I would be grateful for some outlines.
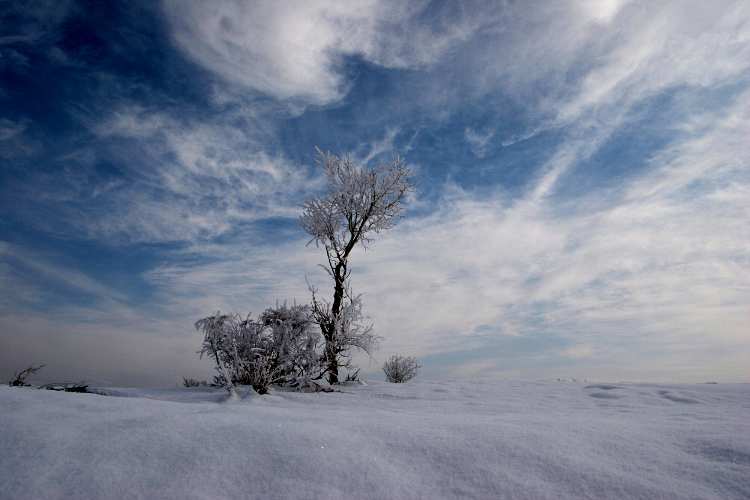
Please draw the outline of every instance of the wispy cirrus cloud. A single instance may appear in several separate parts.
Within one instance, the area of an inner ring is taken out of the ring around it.
[[[35,221],[39,227],[46,228],[56,224],[62,233],[79,232],[91,238],[114,242],[141,243],[177,242],[211,239],[245,225],[268,219],[294,217],[298,213],[301,193],[317,189],[322,181],[312,168],[292,163],[279,152],[267,152],[264,141],[268,136],[249,125],[249,130],[237,126],[233,118],[205,121],[194,118],[178,118],[169,111],[124,104],[98,120],[85,119],[83,123],[95,133],[97,148],[86,146],[54,159],[67,174],[62,179],[43,174],[36,175],[36,184],[46,184],[42,193],[27,197],[37,205],[55,205],[64,219],[44,219]],[[33,188],[27,181],[14,187],[15,196]],[[114,162],[118,169],[101,172],[101,161]]]
[[[0,118],[0,159],[11,161],[15,159],[27,157],[35,153],[39,147],[37,143],[32,139],[28,135],[29,122],[25,120],[12,120]]]
[[[103,221],[103,225],[117,229],[121,223],[136,225],[144,222],[145,237],[153,241],[160,234],[178,240],[189,240],[199,237],[210,238],[228,231],[233,225],[275,217],[291,217],[298,212],[300,192],[314,188],[319,179],[314,178],[309,170],[293,164],[280,155],[267,153],[255,135],[227,123],[181,122],[167,114],[137,109],[123,109],[113,114],[112,119],[98,124],[96,130],[101,137],[124,141],[128,148],[128,155],[137,155],[148,165],[145,169],[135,161],[128,165],[144,181],[134,189],[146,188],[141,194],[131,191],[122,192],[123,197],[135,196],[141,203],[122,203],[132,208],[143,207],[145,214],[129,213],[118,219]],[[148,212],[163,214],[163,223],[148,231]],[[131,232],[128,227],[122,227],[125,234]],[[153,210],[163,204],[163,210]]]
[[[0,241],[0,258],[9,266],[9,271],[5,275],[9,289],[14,288],[16,284],[24,284],[17,274],[21,271],[27,271],[39,275],[45,279],[86,294],[96,297],[101,300],[124,302],[127,297],[122,293],[109,287],[105,286],[83,273],[53,264],[42,257],[33,254],[33,251]],[[10,286],[12,281],[14,285]]]

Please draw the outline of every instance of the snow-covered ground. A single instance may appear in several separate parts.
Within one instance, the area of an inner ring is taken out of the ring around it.
[[[595,384],[550,382],[510,382],[488,383],[416,381],[401,385],[373,382],[366,386],[347,386],[338,394],[308,394],[281,392],[223,403],[223,392],[211,388],[154,390],[136,389],[106,389],[111,396],[63,393],[23,388],[0,387],[0,497],[4,499],[89,498],[327,498],[550,498],[681,498],[750,498],[750,384],[680,385]]]

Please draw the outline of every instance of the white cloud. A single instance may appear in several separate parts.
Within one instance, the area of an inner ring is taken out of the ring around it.
[[[376,64],[394,68],[418,67],[432,63],[453,44],[470,36],[475,30],[474,22],[467,16],[445,20],[439,19],[435,25],[427,26],[414,20],[426,9],[426,3],[380,2],[367,0],[347,2],[326,1],[312,2],[243,2],[233,1],[211,2],[185,2],[168,0],[163,4],[172,27],[175,42],[189,57],[230,82],[237,83],[281,99],[297,99],[315,104],[326,104],[337,100],[345,94],[347,83],[341,70],[342,56],[357,55]]]
[[[596,54],[598,63],[583,78],[576,93],[560,109],[558,119],[567,122],[577,119],[582,113],[605,106],[625,107],[668,88],[683,85],[705,87],[729,82],[750,69],[750,6],[745,2],[726,2],[721,6],[694,2],[689,9],[682,2],[672,2],[659,8],[645,9],[633,9],[632,13],[623,14],[622,22],[617,26],[620,31],[606,34],[606,50]]]
[[[585,16],[599,23],[610,23],[617,14],[628,1],[629,0],[579,0],[577,5]]]
[[[368,153],[361,159],[362,164],[367,164],[372,160],[384,154],[392,154],[397,150],[394,146],[394,142],[400,131],[398,128],[393,127],[386,130],[382,139],[378,140],[364,146]]]
[[[576,126],[583,122],[595,128],[617,121],[637,103],[666,91],[683,88],[710,88],[733,83],[747,76],[750,58],[750,7],[742,0],[727,0],[716,2],[662,2],[646,4],[642,2],[569,0],[558,2],[529,2],[507,3],[494,9],[481,9],[484,21],[464,43],[456,45],[439,59],[405,100],[423,103],[427,110],[441,115],[464,110],[467,102],[480,103],[483,109],[496,110],[501,117],[510,99],[519,113],[520,130],[516,127],[510,136],[498,136],[499,142],[509,144],[532,137],[545,130]]]

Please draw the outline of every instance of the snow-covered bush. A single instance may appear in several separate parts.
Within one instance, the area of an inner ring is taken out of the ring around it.
[[[294,387],[304,388],[310,385],[314,379],[320,376],[321,357],[318,348],[321,335],[313,320],[310,307],[306,305],[294,305],[290,306],[284,305],[266,309],[259,317],[259,322],[269,336],[271,357],[273,362],[274,370],[278,376],[275,382]]]
[[[268,309],[255,320],[249,315],[244,318],[236,314],[222,314],[218,312],[195,323],[196,329],[204,333],[204,340],[200,354],[209,356],[216,362],[217,376],[216,381],[234,395],[236,384],[250,385],[260,394],[266,393],[271,384],[281,384],[299,387],[309,384],[318,371],[320,357],[316,350],[320,333],[314,329],[308,306],[294,305],[290,307],[285,304]]]
[[[383,364],[383,370],[386,376],[386,381],[394,383],[402,383],[412,379],[417,375],[418,370],[421,366],[417,362],[416,358],[412,357],[406,357],[398,355],[393,355]]]
[[[232,395],[236,395],[235,385],[240,384],[250,385],[260,394],[266,393],[273,378],[269,349],[270,343],[264,334],[262,326],[249,316],[244,319],[237,314],[222,314],[218,311],[215,315],[204,318],[195,323],[195,327],[204,333],[204,341],[200,352],[201,356],[205,354],[214,359],[220,382]]]
[[[195,328],[204,334],[204,338],[200,352],[201,357],[205,354],[215,360],[217,372],[222,384],[232,395],[236,395],[235,384],[244,370],[237,350],[239,325],[241,322],[238,316],[233,314],[224,314],[218,313],[198,320],[195,324]]]

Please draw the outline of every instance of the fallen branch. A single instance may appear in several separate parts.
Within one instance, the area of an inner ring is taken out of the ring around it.
[[[26,382],[26,380],[28,377],[34,374],[46,365],[43,364],[36,367],[32,365],[25,369],[21,371],[14,374],[14,377],[8,384],[13,387],[27,387],[31,385]]]
[[[82,393],[88,393],[88,384],[80,383],[51,383],[40,386],[39,389],[44,389],[49,390],[69,392]]]

